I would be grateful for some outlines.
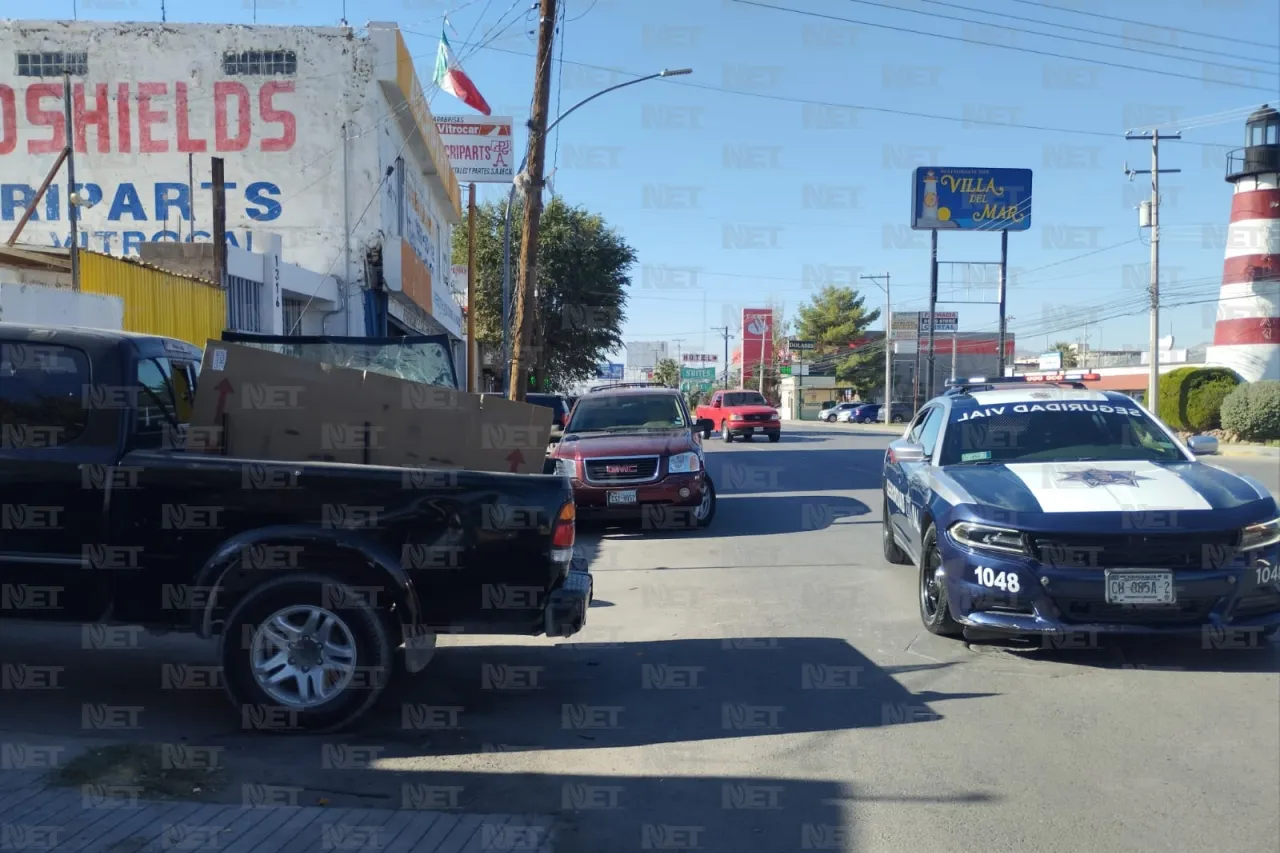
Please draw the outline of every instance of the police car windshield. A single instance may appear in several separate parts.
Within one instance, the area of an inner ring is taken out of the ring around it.
[[[1026,401],[995,405],[954,406],[946,429],[940,462],[944,465],[1143,460],[1172,462],[1186,461],[1186,457],[1158,426],[1138,408],[1109,403],[1045,402]]]
[[[672,394],[652,395],[618,395],[600,394],[581,398],[575,408],[566,432],[616,431],[646,429],[672,429],[683,428],[687,425],[677,398]]]

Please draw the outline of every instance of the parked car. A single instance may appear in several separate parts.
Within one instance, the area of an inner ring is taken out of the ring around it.
[[[653,385],[603,387],[579,398],[564,435],[551,454],[558,473],[570,480],[578,510],[584,518],[626,518],[666,527],[708,527],[716,511],[716,490],[705,464],[701,436],[712,424],[693,420],[680,391]]]
[[[913,567],[918,581],[914,593],[925,629],[935,634],[958,637],[964,633],[1090,638],[1107,634],[1181,634],[1207,642],[1215,636],[1275,635],[1280,629],[1280,509],[1263,482],[1198,461],[1196,452],[1143,407],[1117,392],[1089,390],[1082,381],[1027,383],[1022,376],[962,381],[921,409],[902,438],[890,443],[883,462],[883,552],[888,563]]]
[[[571,569],[576,515],[571,489],[563,477],[399,468],[320,462],[265,462],[183,450],[202,359],[200,349],[174,339],[107,331],[0,324],[0,488],[4,496],[0,573],[7,601],[0,616],[68,623],[121,623],[218,639],[226,692],[245,720],[285,720],[293,729],[334,730],[354,721],[377,701],[403,647],[405,667],[417,673],[430,661],[437,632],[569,636],[583,628],[592,593],[591,576]]]
[[[553,413],[552,429],[562,431],[566,425],[572,407],[567,397],[561,395],[546,393],[531,393],[526,395],[525,403],[551,409]]]
[[[840,402],[823,409],[819,412],[818,419],[829,423],[837,421],[839,416],[842,412],[846,412],[860,405],[855,402]]]
[[[699,405],[696,410],[696,418],[700,421],[709,421],[712,426],[704,431],[704,437],[709,436],[712,431],[719,431],[724,442],[731,442],[734,437],[749,439],[758,431],[764,433],[771,442],[779,442],[781,433],[779,414],[759,392],[742,390],[715,391],[708,403]]]
[[[880,412],[882,408],[881,404],[872,404],[860,404],[848,414],[847,421],[855,423],[873,423],[877,421]]]
[[[889,414],[891,423],[904,423],[910,420],[913,414],[913,409],[911,404],[906,403],[892,402],[888,414]],[[882,404],[876,416],[876,421],[881,423],[885,422],[886,410]]]

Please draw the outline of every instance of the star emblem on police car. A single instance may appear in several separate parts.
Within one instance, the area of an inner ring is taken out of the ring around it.
[[[1152,479],[1141,476],[1131,471],[1114,471],[1102,469],[1088,469],[1064,473],[1060,482],[1082,482],[1091,488],[1100,486],[1113,485],[1121,485],[1138,486],[1138,481],[1144,481]]]

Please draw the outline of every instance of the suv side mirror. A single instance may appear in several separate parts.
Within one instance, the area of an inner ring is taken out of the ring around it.
[[[923,446],[908,439],[899,439],[889,444],[888,450],[890,461],[896,463],[921,463],[925,461],[925,451]]]
[[[711,403],[712,407],[717,408],[721,407],[722,404],[720,400],[716,400]]]

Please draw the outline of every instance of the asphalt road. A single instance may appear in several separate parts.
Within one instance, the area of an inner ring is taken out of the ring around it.
[[[941,640],[924,632],[917,615],[913,569],[885,564],[880,553],[880,464],[887,437],[840,426],[787,427],[781,444],[708,441],[709,465],[721,495],[717,518],[707,533],[618,530],[581,536],[596,577],[598,601],[586,631],[569,641],[449,638],[424,676],[397,685],[358,732],[334,738],[244,736],[218,690],[160,690],[158,672],[163,665],[207,663],[209,653],[186,638],[139,638],[132,651],[97,657],[79,650],[79,632],[0,625],[5,660],[61,667],[61,690],[1,694],[0,731],[41,733],[48,739],[80,734],[86,701],[136,709],[137,730],[94,734],[183,744],[217,751],[237,782],[217,796],[238,803],[243,783],[307,805],[321,797],[336,805],[554,814],[561,819],[558,850],[585,853],[670,849],[730,853],[816,849],[866,853],[960,849],[1062,851],[1202,850],[1235,853],[1275,850],[1280,831],[1280,647],[1209,652],[1197,643],[1136,643],[1056,650]],[[1280,491],[1280,467],[1270,460],[1223,458],[1214,463],[1248,472]]]

